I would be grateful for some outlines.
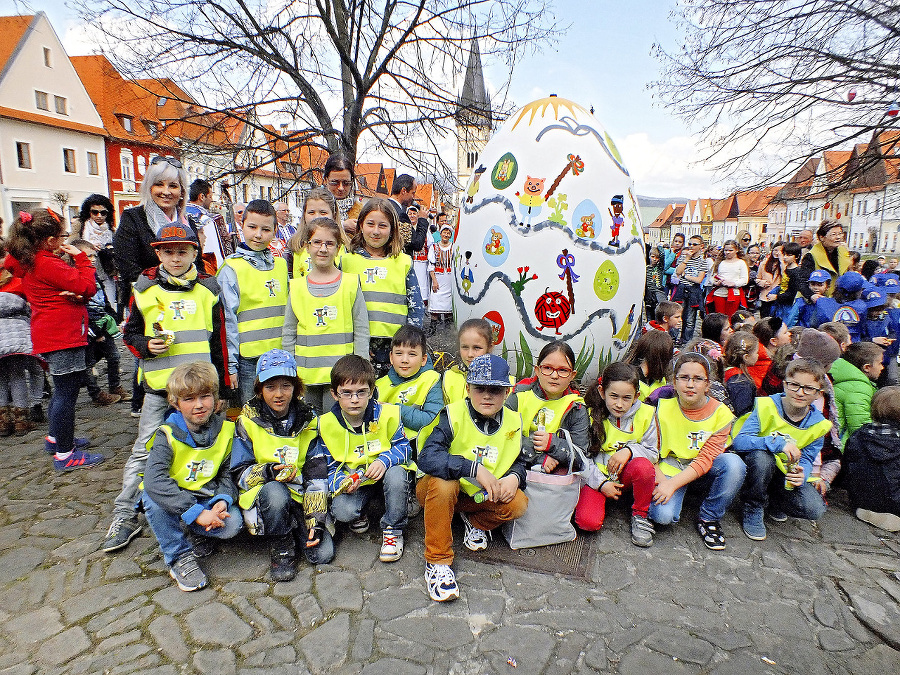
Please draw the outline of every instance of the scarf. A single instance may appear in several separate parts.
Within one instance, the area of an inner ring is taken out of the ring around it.
[[[106,222],[98,224],[89,217],[83,226],[82,237],[99,249],[112,244],[113,235],[109,226]]]
[[[184,210],[176,210],[176,219],[171,221],[154,201],[150,200],[144,206],[145,213],[151,230],[155,237],[165,227],[176,222],[194,230],[189,224],[186,216]]]
[[[336,199],[336,203],[340,217],[339,222],[342,222],[348,218],[348,213],[356,202],[356,199],[352,192],[348,196],[342,199]]]
[[[198,276],[196,265],[193,262],[190,267],[181,277],[176,277],[168,273],[161,264],[158,269],[158,273],[161,283],[176,287],[183,288],[192,286]]]

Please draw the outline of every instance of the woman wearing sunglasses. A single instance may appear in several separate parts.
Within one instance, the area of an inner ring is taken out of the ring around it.
[[[93,245],[97,250],[97,256],[100,263],[97,267],[97,280],[102,287],[108,302],[120,318],[121,312],[117,299],[116,282],[117,273],[113,256],[113,234],[115,230],[114,209],[110,200],[105,196],[98,194],[92,194],[84,200],[81,206],[79,217],[81,224],[79,236]]]

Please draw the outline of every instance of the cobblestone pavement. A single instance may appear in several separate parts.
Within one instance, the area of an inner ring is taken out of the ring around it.
[[[839,492],[818,525],[795,521],[771,525],[768,541],[752,542],[743,536],[733,513],[725,521],[729,547],[722,553],[707,552],[690,524],[696,508],[688,506],[683,523],[660,532],[651,550],[630,545],[623,507],[610,509],[591,583],[456,559],[462,599],[449,605],[430,602],[423,582],[422,516],[412,521],[403,558],[395,564],[379,563],[377,535],[339,535],[335,562],[316,568],[303,564],[296,581],[276,585],[269,580],[266,547],[244,534],[203,563],[211,578],[211,587],[196,593],[179,592],[166,573],[154,539],[147,528],[124,552],[108,556],[99,551],[136,426],[125,404],[97,409],[82,395],[78,410],[78,433],[90,435],[109,461],[99,467],[56,476],[42,448],[41,431],[0,442],[0,673],[272,673],[458,674],[615,673],[843,673],[884,675],[900,671],[900,538],[877,531],[853,518]]]

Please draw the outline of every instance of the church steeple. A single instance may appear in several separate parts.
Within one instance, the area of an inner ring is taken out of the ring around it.
[[[478,41],[473,38],[462,89],[457,102],[456,119],[458,142],[458,155],[457,178],[460,185],[465,185],[477,166],[478,156],[488,141],[492,126],[492,114],[490,101],[485,84]]]

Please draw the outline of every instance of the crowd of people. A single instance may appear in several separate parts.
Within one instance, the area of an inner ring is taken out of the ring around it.
[[[70,237],[60,216],[50,209],[19,213],[8,234],[0,284],[0,434],[25,434],[43,417],[44,369],[52,381],[45,448],[58,472],[86,468],[104,461],[75,430],[75,401],[85,385],[98,406],[129,401],[139,422],[102,550],[121,551],[142,531],[142,511],[177,587],[190,592],[208,584],[199,560],[243,529],[268,540],[273,581],[294,579],[300,554],[313,564],[328,563],[335,554],[335,528],[361,534],[371,529],[369,502],[382,501],[380,561],[400,560],[408,521],[424,509],[426,585],[434,601],[457,599],[452,522],[459,513],[466,549],[487,549],[493,530],[542,506],[528,497],[528,474],[579,472],[584,482],[570,518],[583,532],[602,529],[608,501],[629,497],[631,540],[635,546],[652,547],[657,529],[679,522],[686,491],[699,491],[702,500],[695,528],[709,550],[726,549],[723,515],[739,501],[743,534],[756,541],[767,538],[766,519],[821,518],[830,489],[846,487],[858,517],[879,527],[900,531],[900,399],[897,384],[898,277],[884,266],[856,272],[837,223],[822,223],[817,238],[776,244],[762,260],[745,233],[715,251],[699,237],[675,236],[671,247],[648,250],[646,328],[623,360],[608,364],[592,382],[576,382],[575,355],[564,341],[548,342],[537,356],[533,375],[516,383],[505,359],[493,354],[492,325],[476,318],[457,327],[459,364],[439,374],[429,358],[429,328],[452,320],[452,228],[445,213],[420,218],[412,176],[399,175],[389,198],[355,199],[352,162],[334,155],[324,169],[324,185],[307,193],[300,224],[294,228],[281,205],[259,200],[233,205],[234,227],[211,209],[211,185],[189,179],[177,159],[157,158],[146,171],[140,206],[125,210],[117,225],[110,200],[95,194],[83,204],[80,231]],[[137,359],[131,392],[119,383],[119,339]],[[108,392],[90,377],[93,365],[107,359]]]

